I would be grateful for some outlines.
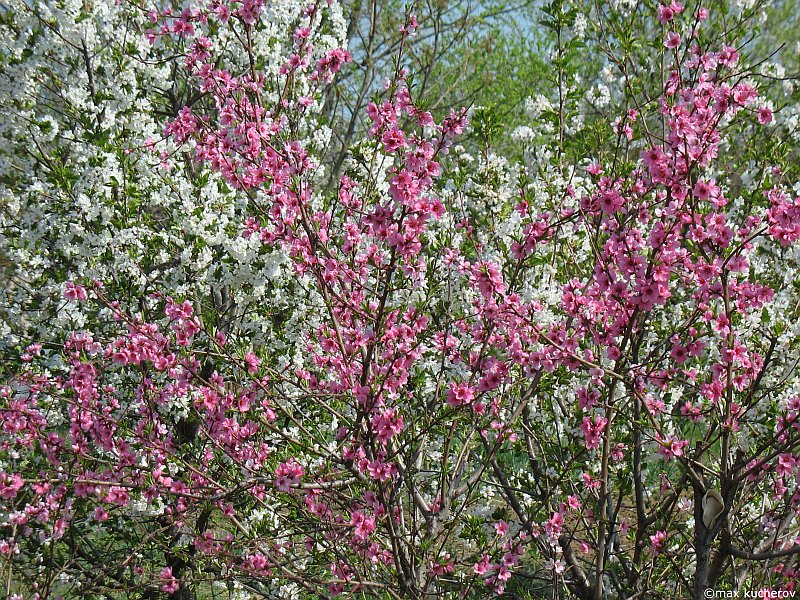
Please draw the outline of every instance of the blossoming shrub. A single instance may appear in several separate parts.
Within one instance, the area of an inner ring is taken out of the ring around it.
[[[220,22],[200,34],[200,8],[167,7],[163,17],[152,7],[124,2],[44,2],[7,2],[0,27],[3,43],[0,103],[5,117],[0,134],[4,175],[0,187],[2,230],[2,340],[0,350],[7,361],[26,340],[60,341],[68,331],[102,319],[64,303],[61,293],[64,282],[79,277],[98,277],[114,288],[115,299],[143,308],[155,290],[189,297],[232,335],[243,335],[253,343],[279,335],[273,329],[275,315],[287,313],[289,303],[283,292],[294,296],[284,256],[240,235],[241,225],[248,213],[245,199],[236,194],[218,177],[191,164],[164,131],[165,120],[189,105],[198,110],[207,103],[207,94],[188,84],[189,73],[180,57],[197,38],[215,41],[227,69],[236,72],[245,67],[246,57],[234,43],[237,33]],[[280,79],[279,66],[289,58],[284,43],[305,7],[302,1],[247,5],[261,15],[249,34],[249,52],[263,77]],[[313,37],[317,53],[341,46],[345,25],[338,4],[322,6]],[[319,126],[302,132],[310,148],[323,148],[330,131]],[[297,79],[295,93],[311,83]]]
[[[703,27],[710,13],[673,2],[643,9],[664,69],[652,96],[623,60],[620,114],[607,124],[594,114],[592,130],[611,132],[611,143],[587,143],[584,157],[567,113],[583,101],[557,76],[559,101],[540,98],[517,165],[491,153],[497,132],[478,110],[473,130],[460,107],[435,116],[418,103],[401,45],[383,91],[366,109],[371,129],[354,148],[332,193],[319,184],[325,157],[315,137],[320,96],[350,55],[326,37],[338,13],[333,5],[283,6],[248,1],[156,10],[134,30],[171,71],[183,101],[162,120],[164,140],[106,141],[125,161],[145,165],[153,155],[171,171],[157,186],[184,185],[202,195],[210,184],[235,206],[226,251],[245,243],[255,256],[281,256],[287,273],[272,286],[248,286],[252,317],[266,344],[246,340],[247,324],[234,329],[222,283],[197,282],[192,272],[121,286],[113,260],[54,258],[47,279],[81,325],[58,345],[40,325],[0,392],[0,494],[6,591],[19,596],[202,598],[213,593],[265,596],[485,597],[507,593],[537,597],[704,597],[706,589],[795,588],[799,494],[797,486],[800,396],[796,375],[800,201],[786,167],[730,152],[776,120],[740,50]],[[14,182],[14,198],[46,191],[69,207],[77,183],[48,179],[54,168],[43,159]],[[113,188],[96,202],[110,212],[136,197],[157,207],[159,188]],[[143,233],[180,247],[181,211]],[[550,27],[576,27],[578,11],[556,1],[545,9]],[[557,34],[557,71],[578,58]],[[761,176],[743,185],[735,166],[752,159]],[[58,46],[83,69],[88,51],[78,43]],[[477,155],[456,145],[471,132],[479,138]],[[38,69],[18,67],[56,98]],[[126,265],[154,258],[144,243]],[[413,37],[418,24],[409,12],[401,34]],[[39,11],[23,5],[45,29],[54,25]],[[119,15],[133,20],[139,7],[120,4]],[[29,301],[19,283],[9,292]],[[25,52],[4,67],[24,65]]]

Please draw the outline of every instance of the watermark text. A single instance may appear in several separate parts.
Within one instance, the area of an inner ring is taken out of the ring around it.
[[[777,590],[764,588],[753,590],[717,590],[709,588],[704,591],[704,598],[711,599],[742,598],[765,599],[786,599],[795,597],[796,590]]]

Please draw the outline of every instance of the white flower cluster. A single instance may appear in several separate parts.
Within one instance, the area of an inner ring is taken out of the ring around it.
[[[184,105],[193,101],[191,83],[165,59],[177,50],[169,40],[147,41],[147,16],[131,4],[102,0],[88,4],[74,0],[13,0],[5,5],[0,34],[0,108],[5,116],[0,125],[0,166],[5,174],[0,186],[0,350],[37,339],[59,341],[66,331],[82,327],[86,308],[64,303],[61,295],[64,281],[97,278],[112,287],[119,300],[142,299],[154,291],[192,300],[200,311],[204,306],[225,317],[215,325],[258,346],[273,338],[273,315],[294,309],[289,298],[297,294],[284,252],[240,235],[248,211],[248,197],[229,190],[219,177],[199,169],[182,150],[163,138],[163,126]],[[259,25],[253,31],[252,48],[268,80],[276,80],[293,49],[285,43],[307,3],[297,0],[267,3]],[[347,26],[336,2],[324,7],[326,26],[311,34],[318,53],[341,45]],[[232,72],[248,60],[229,27],[206,31]],[[320,147],[328,141],[329,129],[313,127],[308,146]],[[303,77],[294,80],[300,91],[310,89]]]

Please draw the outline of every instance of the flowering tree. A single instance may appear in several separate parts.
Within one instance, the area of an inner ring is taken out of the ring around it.
[[[21,263],[7,289],[9,367],[0,395],[0,550],[7,596],[64,597],[352,596],[407,597],[706,597],[706,591],[762,588],[793,592],[797,575],[800,448],[797,272],[800,208],[792,167],[766,151],[747,154],[738,147],[772,129],[789,156],[793,137],[776,124],[776,92],[763,85],[734,38],[758,8],[742,6],[741,21],[722,38],[711,10],[678,4],[597,7],[589,16],[558,0],[542,9],[553,50],[553,91],[528,102],[531,124],[512,133],[521,160],[514,164],[492,152],[502,128],[486,110],[454,107],[435,115],[419,102],[405,53],[420,25],[412,10],[404,14],[387,83],[366,108],[369,130],[337,168],[333,188],[324,171],[327,133],[322,103],[351,54],[341,46],[343,17],[336,5],[249,1],[147,9],[135,4],[73,6],[21,3],[4,14],[4,84],[31,88],[25,100],[6,92],[3,105],[19,118],[4,129],[4,161],[19,173],[4,182],[9,211],[3,253]],[[577,62],[586,46],[603,52],[622,80],[615,96]],[[654,41],[646,49],[635,43],[634,22]]]

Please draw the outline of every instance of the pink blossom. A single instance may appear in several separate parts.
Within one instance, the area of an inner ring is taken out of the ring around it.
[[[483,555],[480,561],[474,564],[473,568],[473,572],[478,575],[483,575],[487,572],[489,568],[491,563],[490,559],[487,555]]]
[[[684,453],[684,449],[688,446],[689,442],[686,440],[681,440],[674,435],[670,435],[665,438],[658,438],[659,448],[659,453],[667,460],[671,460],[676,457],[681,457]]]
[[[677,11],[675,9],[672,5],[662,5],[664,4],[658,6],[658,19],[661,24],[666,24],[672,21],[675,17]]]
[[[246,365],[247,371],[251,374],[256,374],[261,363],[261,359],[256,356],[254,352],[248,352],[245,356],[244,360]]]
[[[449,389],[447,395],[447,404],[452,408],[456,408],[460,406],[471,404],[475,396],[474,390],[466,382],[458,383],[450,382]]]
[[[173,594],[179,589],[180,585],[177,579],[173,577],[172,567],[166,567],[160,572],[161,586],[161,590],[168,594]]]
[[[667,37],[664,44],[667,48],[672,49],[678,48],[680,46],[681,40],[680,36],[677,32],[671,31],[667,34]]]
[[[374,515],[367,517],[360,511],[356,511],[352,513],[350,524],[354,527],[353,533],[356,540],[363,541],[367,539],[371,533],[375,531],[376,527]]]
[[[282,492],[289,492],[293,486],[298,485],[305,472],[304,468],[294,460],[281,463],[275,471],[276,477],[273,484]]]
[[[552,542],[556,540],[560,534],[563,526],[563,516],[558,512],[554,512],[551,518],[546,521],[544,525],[544,529],[549,538]]]
[[[597,176],[603,173],[603,169],[601,165],[597,163],[592,163],[587,167],[587,171],[591,174]]]
[[[15,473],[10,475],[6,473],[0,472],[0,497],[4,499],[12,499],[16,497],[19,491],[23,487],[24,482],[21,476]]]
[[[395,127],[385,132],[382,137],[382,141],[384,146],[384,151],[388,153],[392,153],[406,145],[404,133],[400,129]]]
[[[599,448],[600,439],[608,422],[606,418],[599,414],[596,414],[593,420],[588,417],[584,417],[581,427],[584,434],[586,448],[590,450]]]
[[[74,283],[70,281],[65,284],[65,289],[63,294],[66,299],[70,301],[83,301],[87,300],[87,293],[85,288]]]
[[[655,534],[650,536],[651,549],[654,554],[657,554],[663,551],[663,547],[667,536],[665,531],[657,531]]]
[[[502,537],[508,532],[509,528],[508,524],[502,520],[497,522],[496,522],[494,526],[497,536]]]

